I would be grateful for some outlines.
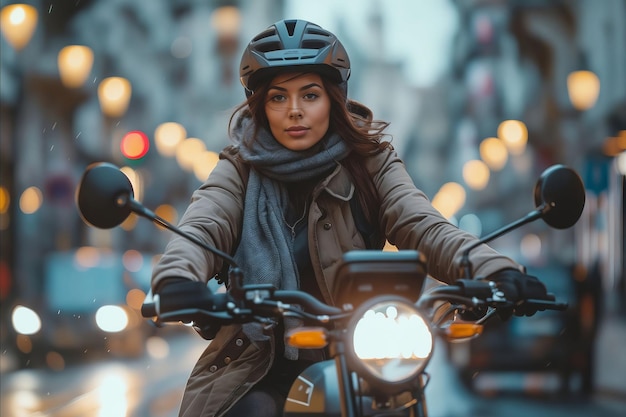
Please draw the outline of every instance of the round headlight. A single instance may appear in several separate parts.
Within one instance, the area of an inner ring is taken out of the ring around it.
[[[379,297],[361,305],[353,317],[349,325],[349,334],[348,341],[351,345],[349,360],[352,366],[361,371],[366,378],[378,386],[396,390],[398,385],[411,384],[423,370],[431,357],[433,346],[433,337],[429,327],[415,306],[406,299],[399,297]]]
[[[95,319],[98,326],[102,331],[113,333],[122,331],[129,325],[129,318],[127,313],[124,308],[114,305],[106,305],[99,308],[96,313]]]
[[[42,326],[42,322],[38,314],[33,310],[24,306],[18,305],[13,310],[11,319],[13,327],[17,333],[25,335],[32,335],[38,333]]]

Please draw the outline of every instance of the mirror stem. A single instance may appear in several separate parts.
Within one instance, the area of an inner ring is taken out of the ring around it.
[[[467,248],[463,253],[460,265],[463,278],[473,279],[472,265],[469,259],[469,254],[472,250],[481,245],[489,242],[514,229],[538,219],[542,217],[545,213],[551,209],[551,205],[543,204],[522,218],[499,229],[485,236]]]
[[[230,265],[236,269],[237,265],[231,256],[221,251],[206,244],[191,234],[183,232],[182,230],[157,215],[138,202],[127,193],[119,195],[116,199],[116,204],[120,207],[128,206],[133,213],[148,219],[190,241],[208,251],[211,252],[225,260]]]

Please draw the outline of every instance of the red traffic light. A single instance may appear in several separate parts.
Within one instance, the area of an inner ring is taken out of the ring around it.
[[[120,148],[123,155],[127,158],[132,160],[136,160],[141,158],[145,156],[149,149],[150,145],[149,140],[146,134],[140,131],[130,131],[123,137],[120,144]]]

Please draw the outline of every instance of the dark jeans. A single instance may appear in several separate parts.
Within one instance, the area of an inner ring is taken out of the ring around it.
[[[301,372],[314,362],[306,360],[301,360],[293,361],[282,358],[278,358],[268,374],[260,381],[226,413],[224,417],[282,417],[284,405],[291,386],[293,382]]]

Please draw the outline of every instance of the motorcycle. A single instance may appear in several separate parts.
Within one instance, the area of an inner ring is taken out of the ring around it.
[[[284,408],[284,416],[390,417],[395,416],[427,417],[425,390],[430,378],[426,368],[434,352],[436,338],[442,337],[450,341],[468,340],[480,335],[486,321],[515,307],[492,282],[474,278],[469,254],[473,249],[523,225],[541,218],[550,226],[559,229],[569,228],[578,221],[585,203],[584,187],[578,173],[563,165],[555,165],[545,170],[536,183],[534,193],[535,209],[522,218],[484,237],[465,250],[459,265],[465,278],[456,281],[454,285],[444,285],[422,290],[428,275],[424,255],[411,249],[389,252],[358,250],[345,253],[333,289],[337,305],[328,305],[305,292],[280,290],[270,285],[242,285],[242,271],[231,256],[208,245],[164,220],[135,200],[130,180],[116,167],[108,163],[94,163],[84,172],[76,197],[81,216],[87,224],[100,228],[112,228],[119,224],[133,212],[186,238],[203,248],[223,258],[229,265],[227,293],[208,293],[201,301],[178,309],[162,311],[158,295],[148,294],[142,306],[142,315],[159,323],[191,323],[204,338],[211,339],[205,332],[220,325],[255,322],[273,326],[289,316],[301,319],[302,325],[285,333],[285,344],[302,349],[327,349],[330,359],[313,364],[300,374],[291,387]],[[525,300],[539,310],[564,310],[568,306],[551,296],[551,300]]]

